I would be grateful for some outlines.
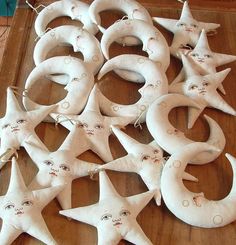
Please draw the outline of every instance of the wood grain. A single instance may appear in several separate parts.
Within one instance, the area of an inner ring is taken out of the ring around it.
[[[236,222],[219,229],[203,229],[190,226],[179,220],[170,213],[163,203],[161,207],[157,207],[152,200],[138,217],[138,221],[145,233],[155,245],[218,245],[223,244],[232,245],[236,243]],[[9,35],[4,54],[4,61],[0,70],[0,103],[1,117],[5,111],[6,88],[10,85],[15,85],[23,88],[27,77],[34,66],[32,57],[36,36],[33,25],[36,16],[32,11],[26,8],[18,8],[12,22],[12,26]],[[199,183],[186,183],[187,188],[197,192],[203,191],[208,199],[222,199],[229,191],[232,184],[232,170],[223,153],[215,162],[201,166],[188,166],[187,171],[199,178]],[[58,214],[60,207],[55,199],[44,209],[43,214],[50,231],[58,243],[64,245],[74,245],[78,244],[89,245],[96,244],[97,236],[95,228],[72,220],[68,220]],[[232,54],[236,54],[236,14],[232,12],[222,12],[203,10],[197,10],[192,12],[196,18],[203,21],[220,23],[221,27],[216,35],[208,38],[213,51]],[[139,98],[138,90],[140,85],[129,83],[120,79],[111,72],[100,83],[101,90],[111,99],[121,103],[132,103]],[[98,181],[87,178],[76,179],[73,183],[72,203],[74,207],[92,204],[98,201]],[[207,139],[209,132],[208,126],[202,116],[200,117],[192,130],[186,130],[186,123],[187,117],[185,108],[179,108],[171,112],[170,119],[175,126],[185,132],[191,139],[203,141]],[[118,192],[122,195],[127,196],[143,192],[147,190],[140,177],[135,174],[120,173],[109,171],[109,176]],[[236,118],[212,109],[208,109],[203,112],[215,119],[224,131],[227,141],[224,153],[229,152],[236,157]],[[53,124],[42,123],[37,129],[37,133],[51,151],[56,150],[68,133],[63,127],[56,128]],[[63,88],[43,80],[38,86],[40,94],[36,95],[38,101],[45,104],[55,102],[59,97],[52,97],[56,90],[61,97]],[[178,9],[175,4],[166,5],[162,10],[154,1],[144,0],[143,2],[153,16],[179,18],[181,4]],[[236,75],[236,62],[218,69],[221,70],[230,66],[232,70],[224,82],[224,86],[227,93],[224,99],[236,109],[236,101],[235,97],[236,85],[235,79]],[[19,152],[18,162],[27,185],[38,171],[23,148]],[[130,125],[126,128],[126,133],[144,143],[149,143],[152,139],[144,123],[143,130],[135,129]],[[4,195],[8,186],[11,166],[9,162],[0,172],[0,194]],[[122,53],[138,53],[143,54],[140,47],[130,48],[114,44],[111,48],[112,56]],[[111,135],[110,144],[113,155],[117,158],[126,154],[124,150],[115,137]],[[180,61],[172,58],[167,74],[170,81],[175,77],[181,67]],[[37,245],[42,243],[24,233],[12,244]],[[109,24],[114,19],[120,17],[119,13],[109,14],[105,12],[102,16],[105,25]],[[91,161],[102,162],[99,158],[89,151],[78,158]],[[72,50],[68,48],[61,48],[54,51],[51,55],[69,53],[73,55]],[[61,18],[53,22],[52,26],[68,23],[73,23],[66,18]],[[173,35],[159,27],[170,44]],[[212,5],[210,9],[215,9],[213,1],[205,1]],[[120,244],[130,244],[121,240]],[[233,0],[228,3],[234,4]],[[164,1],[169,4],[170,1]],[[199,3],[203,1],[194,1]]]

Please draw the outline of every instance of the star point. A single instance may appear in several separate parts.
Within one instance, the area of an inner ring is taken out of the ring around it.
[[[104,171],[100,171],[99,174],[100,196],[98,203],[88,206],[68,210],[60,211],[60,214],[91,225],[96,226],[98,233],[98,245],[109,244],[117,244],[122,238],[135,244],[152,244],[146,236],[137,222],[136,218],[140,211],[144,208],[154,195],[153,191],[146,192],[144,193],[129,197],[121,197],[117,192],[113,186],[110,180]]]
[[[31,191],[27,188],[25,184],[17,163],[14,156],[12,159],[12,165],[10,183],[6,195],[0,199],[0,216],[3,221],[2,229],[0,235],[0,244],[11,244],[21,233],[25,232],[34,237],[38,239],[46,244],[56,244],[56,243],[49,231],[43,218],[41,214],[42,209],[60,192],[63,186],[57,186],[49,188],[39,190],[35,191]]]
[[[106,162],[113,160],[113,157],[109,145],[109,136],[112,134],[110,129],[111,125],[115,125],[120,127],[124,127],[132,121],[133,121],[134,117],[113,117],[103,116],[100,111],[97,95],[97,90],[96,85],[92,90],[90,95],[86,106],[83,112],[79,115],[67,115],[67,117],[70,121],[63,122],[60,123],[69,130],[73,129],[73,124],[70,122],[71,121],[75,122],[76,126],[78,130],[78,135],[80,135],[80,146],[78,150],[78,155],[90,149],[97,154],[100,158]],[[59,114],[52,114],[52,117],[55,119]]]

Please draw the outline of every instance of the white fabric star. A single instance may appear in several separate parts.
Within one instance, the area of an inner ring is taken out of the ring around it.
[[[2,227],[0,235],[0,244],[8,245],[12,243],[21,233],[25,232],[32,236],[49,245],[55,245],[57,244],[50,233],[43,218],[41,214],[42,209],[60,192],[63,186],[57,186],[49,188],[39,190],[35,191],[31,191],[26,187],[14,156],[12,162],[11,177],[9,186],[6,195],[0,197],[0,216],[3,221]]]
[[[60,211],[60,215],[61,214],[74,219],[91,225],[96,227],[98,232],[98,245],[117,245],[121,239],[124,239],[135,244],[149,245],[152,244],[146,236],[137,222],[136,219],[137,216],[140,212],[147,204],[153,196],[154,192],[152,191],[147,192],[133,196],[127,197],[121,197],[116,191],[113,186],[111,182],[104,171],[99,172],[100,191],[100,195],[99,202],[95,204],[89,206]]]
[[[101,165],[83,161],[78,159],[77,159],[73,149],[80,147],[76,145],[80,142],[76,139],[80,136],[78,136],[78,129],[75,127],[69,134],[63,143],[57,151],[53,152],[49,152],[48,150],[42,149],[31,143],[29,138],[24,144],[24,146],[27,152],[37,166],[39,171],[29,187],[33,190],[47,187],[60,185],[64,185],[63,189],[57,196],[58,201],[63,209],[67,209],[71,208],[71,193],[72,181],[77,178],[87,176],[93,171]]]
[[[77,137],[80,143],[76,153],[78,155],[90,149],[97,154],[100,158],[106,162],[113,160],[113,158],[110,150],[109,143],[108,139],[111,133],[110,126],[113,125],[117,125],[123,127],[130,123],[135,117],[111,117],[103,116],[100,111],[97,95],[97,91],[95,87],[94,87],[90,95],[86,106],[83,112],[79,115],[69,115],[65,116],[70,120],[66,120],[59,122],[66,128],[71,131],[74,125],[70,122],[75,122],[80,130],[80,137]],[[60,115],[52,112],[51,116],[56,120],[60,119]]]
[[[0,119],[0,135],[1,139],[0,160],[0,169],[8,160],[21,146],[23,141],[30,136],[32,136],[32,141],[34,138],[34,143],[39,145],[40,147],[44,148],[44,144],[40,140],[36,134],[34,130],[37,125],[56,107],[54,106],[50,106],[46,108],[41,108],[36,110],[30,111],[23,111],[19,105],[17,100],[10,86],[7,90],[7,101],[6,112],[4,117]]]
[[[191,45],[189,46],[195,47],[199,38],[202,29],[205,29],[207,33],[213,31],[220,26],[219,24],[211,23],[206,23],[195,20],[192,15],[190,11],[189,6],[187,1],[185,1],[183,7],[181,15],[179,20],[173,19],[154,17],[153,20],[174,34],[174,36],[170,49],[171,54],[176,57],[180,57],[181,52],[182,53],[183,49],[186,49],[186,46]]]
[[[161,194],[160,187],[161,175],[163,167],[165,163],[163,156],[163,151],[155,141],[154,141],[149,144],[142,144],[132,138],[117,128],[112,126],[112,130],[122,145],[128,153],[128,155],[115,160],[101,166],[99,169],[106,169],[118,171],[123,172],[134,172],[140,175],[149,190],[155,190],[154,198],[158,206],[161,204]],[[196,178],[184,172],[183,178],[188,180],[197,181]]]
[[[218,94],[217,89],[231,70],[230,68],[224,70],[220,72],[209,74],[204,76],[200,75],[194,68],[191,63],[186,56],[182,55],[182,60],[185,71],[187,77],[185,82],[178,83],[174,84],[169,87],[169,93],[178,93],[183,94],[191,98],[199,104],[199,108],[189,107],[188,120],[188,127],[191,128],[205,107],[210,107],[218,109],[226,113],[236,116],[236,112],[229,104],[224,101],[222,97]]]
[[[236,56],[232,55],[223,54],[214,52],[210,49],[207,37],[206,32],[205,30],[202,30],[201,34],[196,46],[193,50],[186,52],[186,56],[188,56],[190,61],[194,64],[194,68],[202,75],[212,74],[217,72],[216,69],[219,66],[232,62],[236,60]],[[172,83],[173,84],[184,80],[185,78],[185,73],[184,69],[182,69],[178,76],[175,79]],[[225,92],[222,85],[220,85],[219,90],[220,88],[221,92],[225,94]]]

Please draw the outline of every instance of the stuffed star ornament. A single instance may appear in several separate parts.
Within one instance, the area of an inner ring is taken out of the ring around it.
[[[77,159],[73,149],[78,148],[79,141],[77,140],[78,136],[78,128],[75,126],[66,138],[63,143],[57,151],[53,152],[47,151],[49,150],[42,149],[30,142],[30,137],[25,143],[24,141],[24,146],[27,152],[37,166],[39,170],[36,176],[30,185],[29,188],[33,190],[47,187],[60,185],[64,185],[63,190],[56,196],[63,210],[71,208],[71,199],[72,181],[77,178],[87,176],[93,171],[99,167],[99,165],[93,163],[87,162]]]
[[[202,75],[212,74],[217,72],[216,68],[223,65],[227,64],[236,60],[236,56],[234,55],[223,54],[215,52],[214,52],[210,49],[207,37],[206,32],[205,30],[202,30],[200,37],[194,49],[192,50],[187,51],[186,54],[189,58],[190,62],[191,60],[194,65],[194,68]],[[182,69],[178,76],[175,79],[172,83],[176,83],[184,80],[185,78],[185,74],[184,69]],[[225,92],[221,84],[219,88],[221,92],[225,94]]]
[[[202,29],[205,29],[207,33],[213,31],[220,26],[219,24],[211,23],[206,23],[198,21],[194,19],[189,8],[188,2],[186,1],[185,0],[183,7],[180,18],[179,20],[173,19],[154,17],[153,20],[160,25],[174,34],[174,37],[172,43],[170,47],[170,51],[172,55],[180,59],[180,55],[185,48],[186,50],[186,47],[190,45],[190,46],[195,47],[199,38]]]
[[[68,120],[63,120],[59,123],[71,131],[73,127],[73,123],[70,122],[75,122],[77,126],[80,130],[80,137],[77,138],[80,142],[80,146],[77,150],[77,156],[84,152],[90,149],[95,153],[103,160],[106,162],[113,160],[108,140],[111,133],[110,126],[113,125],[117,125],[123,127],[130,123],[135,117],[111,117],[103,116],[100,111],[97,92],[96,87],[94,87],[90,95],[86,106],[83,112],[79,115],[67,115]],[[53,113],[51,115],[56,121],[60,115]]]
[[[21,234],[25,232],[41,241],[46,244],[55,245],[57,244],[50,233],[42,216],[41,212],[44,207],[60,192],[63,186],[57,186],[49,188],[34,191],[30,191],[26,186],[23,179],[16,161],[15,156],[12,159],[12,165],[10,183],[6,195],[0,197],[0,216],[3,221],[0,236],[0,244],[6,245],[10,244]]]
[[[140,175],[149,190],[155,190],[154,198],[158,207],[161,203],[161,194],[160,187],[161,175],[162,171],[165,161],[163,155],[163,151],[155,141],[148,144],[142,144],[132,138],[117,128],[112,125],[112,130],[122,145],[129,154],[125,156],[110,162],[99,167],[99,169],[106,169],[118,171],[123,172],[134,172]],[[197,181],[197,179],[189,174],[184,172],[183,178],[188,180]]]
[[[96,227],[98,232],[98,245],[117,245],[122,238],[134,244],[143,244],[147,245],[152,244],[146,236],[137,222],[136,217],[152,198],[154,193],[153,191],[149,191],[144,193],[133,196],[127,197],[121,197],[116,191],[111,182],[104,171],[99,172],[100,193],[99,202],[90,206],[82,207],[61,211],[60,210],[60,214],[68,217],[88,224]]]
[[[30,111],[23,111],[19,105],[17,100],[10,86],[7,90],[7,101],[6,112],[4,117],[0,119],[0,136],[1,140],[0,159],[0,169],[9,159],[21,146],[23,141],[31,135],[35,143],[40,145],[40,147],[45,147],[36,134],[34,130],[37,125],[56,107],[54,106],[50,106],[46,108],[41,108],[36,110]]]
[[[169,93],[179,93],[187,96],[193,99],[199,106],[199,108],[193,108],[189,107],[188,112],[188,128],[192,128],[195,122],[205,107],[210,107],[215,108],[231,115],[236,116],[236,112],[229,104],[225,102],[223,98],[218,94],[217,89],[231,70],[230,68],[224,70],[220,72],[209,74],[204,76],[200,75],[194,68],[191,63],[186,56],[182,55],[182,60],[185,72],[186,72],[186,81],[179,83],[174,84],[169,87]]]

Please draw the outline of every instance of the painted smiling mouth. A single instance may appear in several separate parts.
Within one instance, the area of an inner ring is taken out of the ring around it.
[[[112,225],[115,226],[122,225],[122,223],[121,222],[117,222],[114,224]]]
[[[185,31],[189,32],[193,32],[192,31],[191,29],[185,29]]]
[[[200,91],[199,94],[205,94],[207,92],[205,91]]]
[[[86,133],[90,136],[93,136],[95,134],[92,132],[88,132]]]
[[[12,129],[12,132],[16,132],[20,130],[17,128],[16,129]]]
[[[154,162],[155,163],[159,162],[160,160],[159,159],[155,159]]]
[[[15,213],[15,215],[21,215],[25,213],[21,211],[17,211],[19,212]]]
[[[198,60],[198,62],[203,63],[204,63],[204,60]]]
[[[56,177],[59,176],[54,172],[50,172],[49,174]]]

